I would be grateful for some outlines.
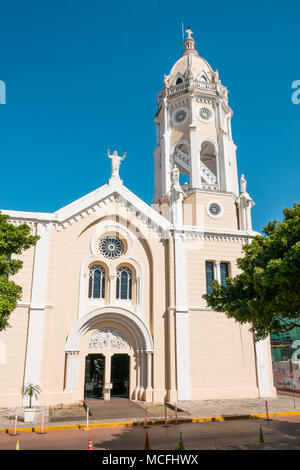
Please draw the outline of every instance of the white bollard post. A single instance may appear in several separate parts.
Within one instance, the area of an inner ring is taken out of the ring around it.
[[[178,424],[178,415],[177,404],[175,404],[175,416],[176,424]]]
[[[143,428],[149,428],[148,423],[147,412],[147,408],[145,405],[144,412],[145,410],[145,415],[144,424]]]
[[[168,427],[169,426],[167,422],[167,409],[166,402],[164,406],[165,416],[165,422],[164,427]]]
[[[46,434],[46,432],[44,430],[44,411],[42,411],[41,427],[40,431],[37,432],[37,434]]]

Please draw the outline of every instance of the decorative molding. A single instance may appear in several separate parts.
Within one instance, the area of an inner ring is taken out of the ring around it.
[[[88,344],[88,349],[109,349],[128,350],[130,349],[130,345],[126,337],[121,333],[117,330],[113,328],[104,328],[93,333]]]
[[[85,196],[73,202],[54,213],[39,213],[3,210],[2,213],[10,216],[10,222],[16,225],[24,223],[34,227],[38,222],[44,223],[56,227],[58,232],[77,222],[83,218],[92,215],[104,205],[112,202],[119,201],[121,205],[127,208],[131,213],[135,212],[140,214],[140,220],[155,232],[164,237],[170,226],[170,222],[119,182],[111,181],[110,184],[106,184]]]
[[[206,306],[207,307],[199,306],[188,306],[182,307],[174,306],[170,306],[169,305],[168,310],[180,310],[181,312],[198,311],[212,311],[214,310],[210,307]]]
[[[207,228],[199,229],[199,227],[187,226],[183,226],[179,228],[172,227],[170,231],[178,236],[181,235],[185,239],[197,239],[204,240],[223,241],[245,243],[250,239],[259,234],[260,233],[252,231],[226,230],[222,230]]]
[[[29,302],[18,302],[17,304],[17,308],[29,308],[32,310],[38,309],[39,310],[46,308],[53,308],[53,304],[45,304],[35,305]]]

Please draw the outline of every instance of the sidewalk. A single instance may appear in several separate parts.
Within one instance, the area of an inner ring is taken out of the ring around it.
[[[265,399],[238,399],[234,400],[219,400],[185,401],[178,402],[177,406],[180,411],[178,414],[178,420],[187,422],[206,421],[229,419],[264,417],[266,412]],[[14,415],[17,410],[19,418],[18,417],[17,427],[20,431],[25,430],[31,431],[41,427],[41,423],[42,409],[39,410],[34,423],[24,423],[20,408],[16,409],[0,408],[0,431],[5,432],[12,431],[14,426]],[[280,415],[300,414],[300,398],[289,396],[276,396],[278,397],[268,399],[268,410],[270,417],[274,413]],[[48,415],[45,415],[45,428],[52,429],[84,428],[86,423],[86,416],[82,411],[81,416],[73,416],[68,408],[68,416],[61,416],[61,418],[51,422]],[[126,413],[126,409],[124,409],[119,419],[106,419],[88,420],[91,427],[98,425],[109,426],[127,426],[142,425],[144,422],[139,412],[139,417],[133,418],[123,418]],[[155,405],[148,403],[149,412],[148,419],[148,424],[153,424],[164,421],[163,405],[159,404]],[[168,408],[168,420],[175,420],[175,413],[173,409]],[[143,411],[143,403],[139,402],[141,408]],[[74,414],[78,413],[74,408]]]
[[[188,412],[191,417],[227,416],[240,415],[246,415],[266,413],[266,404],[265,406],[266,399],[258,398],[260,399],[246,399],[224,400],[217,400],[187,401],[178,402],[178,406]],[[292,412],[298,411],[300,414],[300,397],[295,396],[295,401],[292,396],[279,395],[275,398],[268,398],[267,400],[269,413]]]

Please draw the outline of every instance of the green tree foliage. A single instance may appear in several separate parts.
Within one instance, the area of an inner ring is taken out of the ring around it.
[[[22,292],[22,288],[11,280],[10,276],[15,274],[22,268],[23,262],[20,260],[16,259],[14,255],[19,255],[25,250],[36,244],[39,237],[37,236],[30,235],[30,227],[26,224],[15,226],[8,222],[9,216],[0,213],[0,331],[5,329],[10,326],[8,322],[10,313],[17,307],[17,301],[21,299]]]
[[[271,221],[262,228],[265,235],[254,236],[251,244],[243,246],[245,256],[237,260],[237,265],[241,271],[235,278],[227,278],[226,286],[221,286],[215,280],[211,285],[211,293],[203,296],[207,302],[215,311],[224,312],[230,318],[234,318],[241,323],[250,323],[256,340],[264,338],[269,334],[276,334],[280,332],[288,331],[294,327],[299,325],[296,320],[300,318],[300,204],[295,203],[293,209],[283,209],[284,217],[282,222]]]

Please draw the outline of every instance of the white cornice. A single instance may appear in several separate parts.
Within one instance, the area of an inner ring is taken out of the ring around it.
[[[111,202],[118,201],[122,205],[128,208],[131,213],[135,215],[149,227],[151,227],[154,231],[163,233],[168,232],[170,226],[170,222],[138,197],[127,188],[119,180],[111,181],[109,183],[97,189],[77,200],[60,209],[54,213],[44,213],[3,210],[2,213],[9,215],[12,223],[28,223],[29,225],[37,223],[53,224],[57,226],[58,230],[66,227],[74,223],[105,205]]]
[[[28,302],[18,302],[17,304],[17,308],[29,308],[32,310],[42,310],[46,308],[52,308],[53,306],[53,304],[39,304],[39,305]]]
[[[201,229],[200,227],[194,226],[190,226],[174,227],[174,226],[170,229],[175,233],[173,234],[181,235],[185,238],[190,239],[214,239],[233,240],[246,242],[248,239],[260,234],[258,232],[252,231],[233,230],[227,229],[219,229],[209,228],[205,227]]]

